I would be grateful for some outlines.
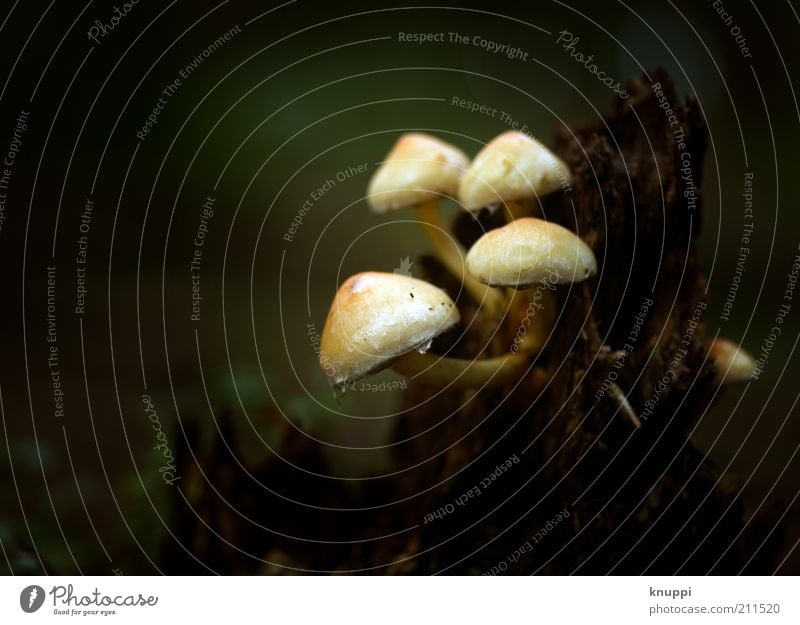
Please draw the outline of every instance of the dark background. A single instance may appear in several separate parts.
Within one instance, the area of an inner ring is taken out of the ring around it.
[[[454,95],[504,111],[547,142],[559,125],[595,121],[611,108],[615,96],[555,42],[559,30],[570,30],[599,67],[620,81],[661,65],[672,75],[681,93],[698,95],[711,133],[703,189],[702,257],[708,276],[707,332],[729,336],[758,356],[771,329],[800,240],[796,178],[799,110],[795,90],[800,20],[791,2],[724,2],[753,56],[745,59],[710,2],[533,2],[520,6],[467,3],[428,9],[300,1],[282,6],[241,2],[158,2],[141,0],[98,45],[86,38],[92,23],[112,17],[114,2],[5,2],[0,6],[0,146],[5,154],[21,110],[31,111],[11,177],[0,239],[2,298],[0,333],[3,443],[0,447],[0,537],[4,573],[147,573],[159,570],[162,545],[172,540],[170,491],[157,469],[163,464],[141,398],[150,394],[171,448],[188,420],[213,433],[219,411],[232,409],[238,444],[255,460],[271,451],[286,431],[262,416],[277,408],[288,423],[323,445],[330,476],[353,479],[389,470],[386,434],[396,419],[402,391],[353,392],[336,402],[318,368],[307,324],[321,332],[330,299],[344,277],[363,269],[390,271],[428,249],[409,211],[383,217],[370,214],[363,199],[369,177],[395,138],[406,129],[432,131],[472,154],[507,126],[500,120],[452,106]],[[798,306],[796,302],[759,380],[732,388],[703,420],[693,438],[727,474],[738,477],[750,508],[776,503],[792,518],[786,553],[797,539],[797,447]],[[736,266],[744,216],[743,177],[752,170],[755,233],[730,321],[719,318]],[[57,266],[56,323],[65,415],[55,416],[47,354],[47,265]],[[400,32],[457,32],[519,47],[530,53],[525,63],[471,45],[399,43]],[[164,89],[197,55],[237,24],[242,30],[200,63],[170,98],[145,142],[135,137]],[[210,194],[216,199],[201,260],[201,321],[192,322],[189,266],[203,203]],[[86,313],[74,314],[79,226],[87,196],[95,202],[88,238]],[[312,206],[292,243],[282,238],[299,209],[326,180],[365,162],[369,171],[337,182]],[[798,572],[797,554],[781,570]],[[387,371],[372,381],[400,379]]]

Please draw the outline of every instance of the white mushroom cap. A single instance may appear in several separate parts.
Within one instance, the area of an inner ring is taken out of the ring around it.
[[[433,338],[454,326],[461,317],[454,303],[444,291],[424,281],[403,275],[377,272],[363,272],[348,278],[340,287],[331,306],[321,338],[320,363],[334,385],[358,379],[388,366],[394,358],[413,350],[426,350]]]
[[[528,135],[515,131],[507,131],[494,139],[480,151],[461,180],[458,193],[460,201],[468,210],[477,210],[486,206],[508,201],[536,198],[555,191],[571,183],[571,175],[566,165],[543,145]]]
[[[728,384],[746,381],[753,372],[755,363],[751,355],[737,344],[727,339],[719,337],[713,341],[709,351],[710,356],[717,371],[717,382]]]
[[[406,133],[399,138],[370,181],[368,189],[368,200],[373,212],[380,213],[417,205],[426,201],[439,199],[443,195],[456,196],[459,181],[469,164],[469,159],[462,151],[449,144],[434,137],[420,133]]]
[[[491,286],[508,286],[522,289],[544,281],[554,285],[580,282],[597,273],[597,264],[593,252],[576,234],[557,224],[534,218],[521,218],[485,234],[472,246],[466,257],[467,271],[480,281]]]

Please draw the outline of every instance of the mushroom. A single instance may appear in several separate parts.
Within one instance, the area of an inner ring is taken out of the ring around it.
[[[537,287],[543,294],[542,309],[550,308],[551,314],[554,304],[552,292],[557,285],[577,283],[595,275],[597,271],[596,259],[591,249],[575,234],[560,225],[535,218],[524,217],[484,234],[469,250],[466,260],[467,270],[482,283],[496,287],[510,287],[518,291]],[[526,351],[538,351],[546,338],[544,331],[551,328],[534,325],[533,332],[526,332],[523,343]],[[545,315],[552,323],[552,315]]]
[[[363,272],[350,277],[341,285],[332,303],[321,338],[320,362],[331,383],[339,388],[346,384],[389,367],[406,376],[415,376],[419,381],[438,386],[457,388],[499,387],[519,379],[527,370],[527,358],[521,355],[509,354],[493,358],[472,360],[451,358],[426,353],[433,339],[459,323],[460,315],[454,303],[444,291],[424,281],[398,274],[375,272]]]
[[[716,372],[716,383],[721,384],[731,384],[745,381],[750,378],[755,366],[754,360],[750,354],[737,344],[725,338],[718,338],[713,340],[709,349],[709,355],[714,365]]]
[[[583,281],[597,273],[597,263],[592,250],[574,233],[560,225],[537,218],[524,217],[484,234],[469,250],[466,260],[467,270],[482,283],[493,286],[502,286],[525,289],[543,281],[550,281],[556,285],[570,284]]]
[[[447,234],[447,229],[443,224],[438,201],[442,196],[456,196],[458,184],[469,163],[468,157],[460,150],[434,137],[420,133],[406,133],[399,138],[371,179],[368,189],[368,201],[373,212],[384,213],[408,207],[414,207],[420,224],[431,242],[438,257],[450,272],[463,283],[464,287],[476,301],[482,304],[493,314],[498,314],[504,308],[504,301],[500,294],[487,288],[469,276],[464,270],[463,258],[465,251],[458,242]]]
[[[458,196],[465,208],[475,211],[484,207],[493,207],[500,203],[505,204],[512,220],[530,213],[531,205],[538,198],[570,184],[571,175],[566,165],[542,144],[528,135],[517,131],[507,131],[496,137],[480,151],[460,181]]]

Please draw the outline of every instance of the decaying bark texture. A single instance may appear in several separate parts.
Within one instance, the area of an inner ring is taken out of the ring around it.
[[[718,393],[703,328],[705,284],[695,243],[700,225],[702,172],[707,130],[694,97],[681,104],[670,79],[660,70],[652,74],[675,113],[674,121],[665,113],[647,79],[630,81],[627,98],[603,122],[559,132],[554,147],[575,175],[571,189],[546,198],[541,207],[545,217],[578,232],[597,254],[601,274],[591,282],[557,290],[560,314],[557,325],[536,365],[553,375],[540,395],[534,373],[514,388],[488,392],[441,392],[414,385],[408,394],[409,411],[398,420],[394,438],[395,474],[352,487],[287,469],[284,462],[268,462],[253,471],[266,484],[292,480],[319,509],[310,510],[241,486],[225,493],[228,503],[263,521],[270,531],[246,527],[232,542],[275,563],[259,570],[274,573],[303,569],[389,573],[626,573],[751,573],[772,571],[781,536],[768,516],[750,519],[727,479],[722,480],[689,435]],[[464,318],[460,329],[436,340],[434,351],[468,358],[495,349],[517,330],[507,322],[496,330],[479,321],[474,305],[464,297],[458,303]],[[453,226],[456,234],[467,247],[487,228],[503,223],[500,213],[475,220],[463,215]],[[427,278],[456,294],[459,288],[434,259],[420,260]],[[313,467],[323,465],[312,445],[298,443],[295,453]],[[202,559],[223,570],[231,563],[224,557],[207,555]],[[625,400],[642,421],[638,429],[621,408]],[[321,542],[298,541],[285,536],[317,537]],[[193,510],[179,508],[178,517],[194,518]],[[228,511],[226,523],[243,523]],[[231,550],[227,557],[249,561]],[[183,554],[173,561],[191,564]],[[209,531],[193,520],[201,534]]]

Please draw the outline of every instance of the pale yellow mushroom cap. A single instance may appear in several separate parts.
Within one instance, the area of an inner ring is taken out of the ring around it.
[[[712,342],[709,353],[717,372],[717,382],[728,384],[746,381],[753,372],[755,364],[752,356],[736,343],[724,338],[717,338]]]
[[[508,201],[529,199],[543,196],[571,183],[571,175],[566,165],[543,145],[526,134],[515,131],[508,131],[496,137],[480,151],[460,181],[458,196],[465,208],[474,211],[486,206]]]
[[[493,286],[508,286],[522,289],[545,281],[550,284],[568,284],[582,281],[597,273],[597,263],[592,250],[574,233],[560,225],[535,218],[522,218],[484,234],[472,247],[465,258],[468,272],[483,283]]]
[[[469,163],[468,157],[460,150],[449,144],[434,137],[420,133],[406,133],[399,138],[370,181],[368,189],[368,202],[374,212],[381,213],[416,205],[427,201],[439,199],[442,195],[456,196],[459,182]]]
[[[332,303],[321,338],[320,361],[323,370],[333,384],[337,385],[358,379],[388,366],[396,357],[413,350],[426,350],[432,339],[458,323],[460,315],[454,303],[444,291],[424,281],[403,275],[377,272],[363,272],[350,277],[341,285]]]

